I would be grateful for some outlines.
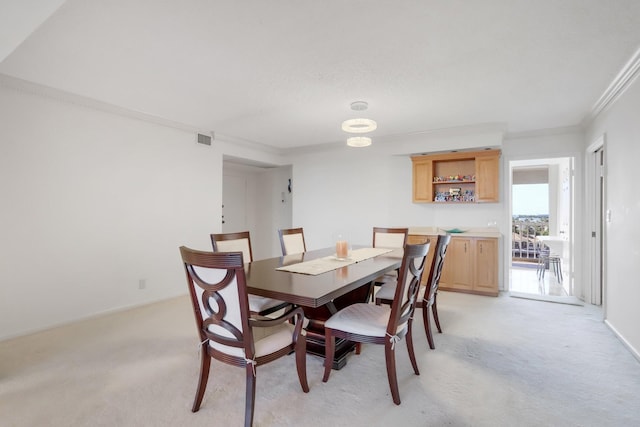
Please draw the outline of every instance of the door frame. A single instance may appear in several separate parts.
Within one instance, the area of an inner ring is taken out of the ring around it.
[[[585,301],[597,305],[602,305],[606,317],[606,253],[606,229],[605,225],[606,219],[606,133],[598,137],[587,147],[585,159],[586,167],[586,210],[589,227],[587,231],[589,241],[588,245],[589,262],[590,266],[588,286],[585,286]]]
[[[513,237],[511,232],[513,225],[513,200],[512,196],[513,176],[513,171],[514,167],[530,165],[547,166],[557,164],[558,159],[568,159],[570,167],[568,187],[570,188],[570,197],[568,234],[569,238],[568,251],[568,267],[567,271],[563,271],[564,278],[570,280],[569,287],[573,296],[581,298],[584,291],[580,286],[578,278],[576,274],[576,263],[579,255],[576,250],[577,240],[576,230],[578,230],[580,226],[575,215],[575,207],[579,189],[576,185],[576,170],[578,166],[576,162],[577,155],[568,153],[548,156],[537,156],[529,158],[511,158],[506,166],[508,174],[508,222],[509,224],[507,244],[504,253],[506,261],[507,273],[504,277],[508,277],[507,291],[512,289],[512,277],[511,273],[512,263],[512,253]],[[560,172],[555,179],[559,182],[562,178]],[[550,188],[550,195],[558,192]],[[550,211],[555,204],[550,203]],[[549,214],[551,218],[551,212]]]

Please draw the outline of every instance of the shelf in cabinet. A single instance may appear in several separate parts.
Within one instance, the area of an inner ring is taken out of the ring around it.
[[[444,184],[473,184],[477,181],[473,180],[468,180],[470,181],[433,181],[434,186],[435,185]]]

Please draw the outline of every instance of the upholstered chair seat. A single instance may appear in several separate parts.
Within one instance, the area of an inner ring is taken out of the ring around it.
[[[384,337],[386,333],[386,329],[389,322],[389,317],[391,313],[391,308],[386,305],[375,305],[367,303],[358,303],[346,307],[338,312],[325,322],[325,327],[336,329],[349,333],[374,337]],[[402,333],[407,326],[407,321],[397,326],[396,334]]]

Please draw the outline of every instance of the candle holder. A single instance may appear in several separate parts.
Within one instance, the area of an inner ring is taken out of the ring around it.
[[[336,251],[335,256],[337,260],[348,260],[351,252],[351,247],[347,238],[345,234],[337,234],[335,238],[335,249]]]

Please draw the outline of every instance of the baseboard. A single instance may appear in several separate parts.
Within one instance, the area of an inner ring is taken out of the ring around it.
[[[528,299],[538,301],[556,303],[572,305],[581,306],[585,304],[576,297],[562,296],[554,296],[534,294],[523,293],[510,291],[508,295],[515,298]]]
[[[22,337],[50,330],[75,323],[100,317],[142,307],[149,305],[166,301],[176,298],[186,296],[186,292],[161,298],[156,300],[116,307],[70,320],[52,324],[39,328],[35,328],[0,337],[0,343],[13,339]]]
[[[604,322],[616,336],[625,346],[638,361],[640,361],[640,352],[636,349],[625,339],[623,335],[619,333],[615,327],[606,319],[605,318]]]

